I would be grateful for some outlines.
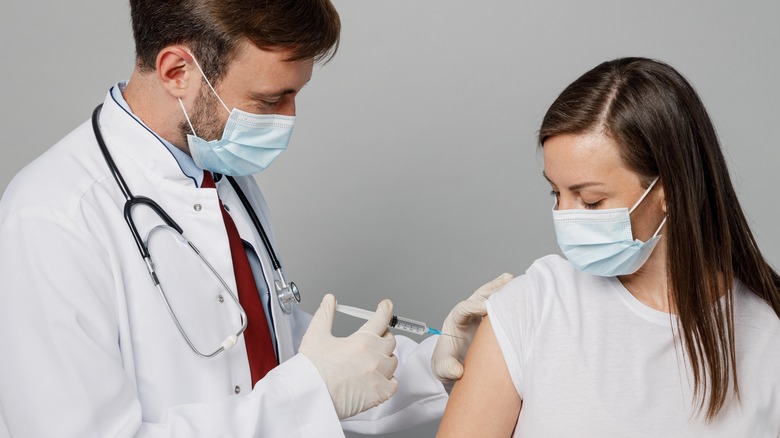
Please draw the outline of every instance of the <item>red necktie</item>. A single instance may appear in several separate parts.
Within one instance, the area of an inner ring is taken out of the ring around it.
[[[220,199],[220,207],[228,237],[238,294],[239,301],[246,312],[248,320],[247,327],[244,333],[245,341],[253,385],[263,377],[278,364],[270,331],[263,306],[244,246],[234,222],[223,206]],[[210,172],[204,171],[202,188],[215,188],[215,184]]]

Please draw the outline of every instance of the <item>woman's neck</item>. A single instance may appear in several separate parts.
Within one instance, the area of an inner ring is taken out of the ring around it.
[[[676,309],[673,302],[669,300],[669,285],[667,279],[666,252],[666,239],[662,238],[653,251],[651,255],[638,271],[633,274],[618,277],[624,287],[642,303],[656,310],[668,313],[676,313]]]

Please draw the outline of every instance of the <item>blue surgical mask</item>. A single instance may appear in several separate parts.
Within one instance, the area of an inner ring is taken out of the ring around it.
[[[192,135],[187,136],[190,153],[197,166],[212,172],[233,176],[245,176],[258,173],[267,168],[276,157],[287,149],[296,117],[270,114],[252,114],[237,109],[229,110],[203,72],[197,61],[194,62],[212,91],[229,115],[221,139],[208,141],[198,137],[181,100],[179,102],[192,131]]]
[[[658,180],[657,176],[656,178],[633,207],[601,210],[553,210],[553,219],[558,243],[565,257],[580,271],[599,276],[616,276],[633,274],[646,262],[661,237],[658,233],[666,222],[666,216],[652,237],[645,242],[633,239],[630,215],[649,193]]]

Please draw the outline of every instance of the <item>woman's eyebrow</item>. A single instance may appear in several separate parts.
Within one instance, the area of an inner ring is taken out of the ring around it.
[[[604,183],[598,182],[584,182],[566,187],[570,191],[578,191],[584,188],[595,186],[604,185]],[[542,175],[551,185],[556,185],[546,174],[543,170]]]

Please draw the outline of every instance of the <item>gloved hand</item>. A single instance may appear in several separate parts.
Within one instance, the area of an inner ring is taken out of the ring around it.
[[[312,361],[325,382],[334,404],[339,419],[350,417],[386,401],[396,392],[398,384],[393,375],[398,365],[398,360],[393,354],[396,343],[393,334],[387,329],[392,315],[392,302],[386,299],[379,303],[375,315],[353,334],[344,338],[332,336],[332,326],[336,303],[335,297],[328,293],[323,299],[310,324],[302,340],[299,351]]]
[[[513,279],[513,275],[506,273],[482,286],[467,299],[458,303],[451,311],[442,325],[442,335],[438,338],[432,357],[432,372],[445,386],[449,392],[455,380],[461,379],[463,372],[463,363],[467,350],[486,311],[485,300],[491,295]]]

